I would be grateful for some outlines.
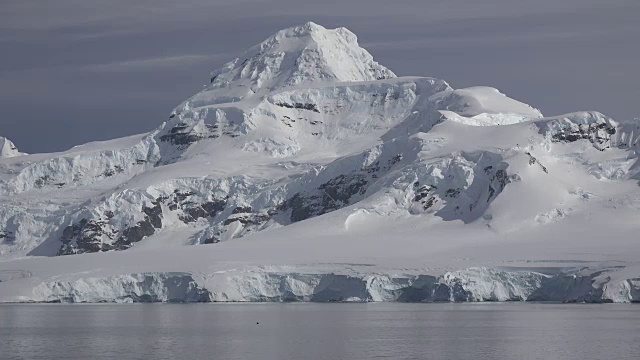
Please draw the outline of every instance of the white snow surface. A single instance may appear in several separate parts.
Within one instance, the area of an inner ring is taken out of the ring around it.
[[[280,31],[212,73],[208,86],[173,109],[167,120],[149,133],[81,145],[57,154],[20,154],[10,141],[0,137],[0,302],[397,301],[541,301],[640,302],[640,186],[640,122],[615,120],[595,111],[545,117],[536,109],[488,87],[454,89],[444,81],[430,77],[397,77],[358,45],[356,36],[345,28],[329,30],[313,22]]]
[[[21,155],[23,155],[23,153],[19,152],[19,151],[12,141],[4,137],[0,136],[0,158],[6,158],[13,157]]]

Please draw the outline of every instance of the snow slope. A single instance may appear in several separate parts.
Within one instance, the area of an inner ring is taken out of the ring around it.
[[[358,45],[356,35],[343,28],[331,30],[309,23],[281,31],[212,73],[208,86],[173,109],[166,121],[149,133],[78,146],[62,153],[0,157],[0,301],[94,302],[293,301],[486,301],[528,300],[637,302],[640,297],[639,232],[640,188],[640,122],[616,121],[595,111],[545,117],[536,109],[488,87],[454,89],[444,81],[429,77],[397,77]]]
[[[13,143],[13,142],[8,139],[4,137],[0,136],[0,158],[6,158],[13,157],[21,155],[23,155],[23,153],[19,152],[17,148]]]

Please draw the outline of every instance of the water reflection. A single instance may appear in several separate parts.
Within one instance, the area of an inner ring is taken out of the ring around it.
[[[637,359],[640,351],[640,307],[631,305],[475,304],[235,304],[159,305],[0,305],[0,359],[182,359],[369,359],[378,358],[401,359],[605,359]]]

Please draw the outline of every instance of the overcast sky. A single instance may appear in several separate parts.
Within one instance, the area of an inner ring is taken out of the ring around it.
[[[345,26],[357,34],[361,45],[371,52],[378,61],[400,75],[423,75],[445,79],[454,87],[481,85],[494,86],[510,96],[539,108],[546,116],[580,110],[597,110],[619,119],[640,117],[640,0],[325,0],[319,1],[297,0],[143,0],[0,0],[0,134],[13,140],[23,152],[45,152],[63,150],[78,144],[150,131],[166,119],[171,109],[208,82],[209,72],[280,29],[312,20],[326,27]]]

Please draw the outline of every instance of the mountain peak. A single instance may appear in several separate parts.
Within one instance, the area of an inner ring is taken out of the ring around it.
[[[8,139],[4,137],[0,136],[0,158],[5,158],[14,157],[23,154],[18,151],[17,147],[13,144],[13,142]]]
[[[312,83],[369,81],[396,77],[392,71],[374,61],[370,53],[359,46],[356,35],[345,28],[327,29],[310,21],[302,25],[292,27],[279,31],[259,44],[251,48],[241,56],[226,64],[221,68],[211,73],[211,83],[209,90],[224,88],[227,92],[230,88],[239,87],[249,91],[244,94],[237,94],[241,97],[264,91]]]
[[[306,23],[281,30],[276,34],[290,32],[301,35],[307,35],[315,32],[330,31],[322,26],[311,21],[306,22]]]

